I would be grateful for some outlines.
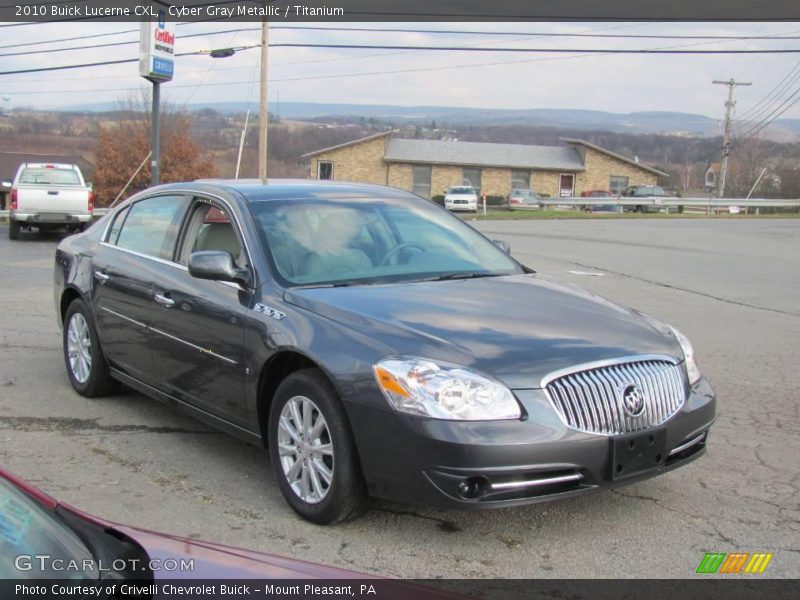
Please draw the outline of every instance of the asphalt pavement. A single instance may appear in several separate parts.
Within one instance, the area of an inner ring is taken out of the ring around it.
[[[509,241],[514,256],[538,271],[569,281],[674,324],[693,340],[700,365],[718,392],[719,410],[706,456],[678,470],[644,482],[567,501],[485,512],[449,511],[376,501],[363,519],[325,529],[302,521],[285,504],[270,473],[266,452],[212,430],[174,410],[133,392],[94,401],[73,393],[66,376],[52,296],[53,254],[60,235],[23,234],[21,241],[9,242],[6,225],[0,226],[0,464],[65,502],[113,521],[392,577],[457,578],[692,577],[705,552],[774,552],[765,577],[800,577],[800,368],[800,220],[714,220],[490,221],[475,224],[490,237]]]

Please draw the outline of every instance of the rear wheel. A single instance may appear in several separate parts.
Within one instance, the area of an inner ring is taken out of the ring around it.
[[[18,240],[19,238],[21,226],[20,226],[19,222],[12,219],[10,219],[9,226],[9,238],[12,240]]]
[[[63,350],[68,375],[73,388],[80,394],[86,397],[98,397],[114,394],[119,388],[118,382],[112,379],[100,345],[97,333],[87,307],[83,300],[76,298],[69,306],[66,313],[63,330]]]
[[[268,447],[273,470],[283,496],[294,511],[309,521],[322,525],[340,522],[355,518],[365,511],[368,499],[355,445],[343,407],[332,386],[318,369],[305,369],[288,376],[278,388],[271,405],[268,436]]]

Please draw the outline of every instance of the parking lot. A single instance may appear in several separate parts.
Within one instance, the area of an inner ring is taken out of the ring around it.
[[[52,299],[52,262],[58,235],[23,234],[20,242],[9,242],[7,225],[0,225],[2,308],[0,315],[0,458],[2,465],[63,501],[113,521],[387,576],[425,578],[692,577],[705,552],[775,552],[764,577],[800,577],[800,223],[800,219],[718,220],[489,221],[477,224],[489,237],[509,241],[514,256],[534,269],[579,285],[674,324],[694,342],[700,365],[718,392],[719,410],[705,457],[669,474],[630,486],[567,501],[488,512],[447,511],[376,501],[363,519],[326,529],[300,520],[283,501],[269,469],[266,452],[211,430],[168,407],[133,393],[92,401],[73,393],[65,373]]]

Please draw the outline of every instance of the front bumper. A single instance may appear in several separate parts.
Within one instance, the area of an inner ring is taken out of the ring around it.
[[[574,496],[652,477],[686,464],[704,453],[708,431],[715,417],[716,402],[713,390],[704,378],[694,385],[682,409],[661,426],[636,434],[636,443],[645,442],[653,434],[662,449],[652,467],[632,469],[631,474],[615,472],[615,445],[619,448],[621,437],[627,442],[632,436],[609,437],[570,430],[562,423],[541,390],[514,391],[528,416],[522,420],[483,422],[456,422],[416,417],[359,403],[347,403],[370,495],[410,503],[446,507],[483,508],[518,505]]]
[[[9,216],[12,220],[33,226],[46,225],[50,225],[54,226],[61,225],[77,225],[83,223],[90,223],[93,218],[93,214],[81,214],[75,215],[56,213],[52,214],[44,213],[24,213],[14,212]]]
[[[478,206],[477,203],[463,204],[458,204],[445,202],[445,207],[447,210],[454,211],[469,211],[473,212],[477,210]]]

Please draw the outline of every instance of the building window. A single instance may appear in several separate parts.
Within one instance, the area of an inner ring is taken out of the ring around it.
[[[622,194],[628,187],[629,178],[625,176],[611,176],[609,182],[609,191],[613,194]]]
[[[480,193],[481,187],[481,168],[463,168],[462,183],[464,185],[471,185],[474,190],[478,193]]]
[[[530,172],[526,170],[511,170],[511,183],[512,189],[530,189]]]
[[[412,169],[413,175],[413,185],[412,192],[417,195],[430,200],[431,190],[431,175],[432,169],[430,165],[414,165]]]
[[[334,165],[332,161],[318,161],[317,166],[318,170],[317,175],[318,179],[323,180],[333,180],[334,169]]]

